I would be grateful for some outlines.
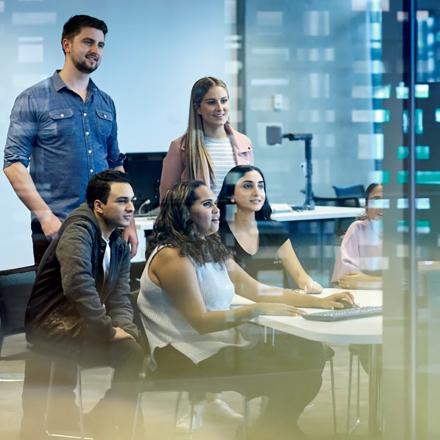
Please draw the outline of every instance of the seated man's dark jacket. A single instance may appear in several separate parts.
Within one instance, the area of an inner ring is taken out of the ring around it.
[[[114,327],[120,327],[137,339],[138,331],[133,321],[133,311],[129,296],[129,278],[130,262],[129,247],[122,238],[119,230],[115,230],[110,237],[111,260],[106,279],[104,281],[103,262],[105,243],[93,212],[85,203],[70,214],[61,227],[58,238],[51,243],[41,262],[26,313],[26,332],[28,341],[37,346],[46,346],[69,355],[77,355],[85,343],[103,343],[111,340],[115,333]]]

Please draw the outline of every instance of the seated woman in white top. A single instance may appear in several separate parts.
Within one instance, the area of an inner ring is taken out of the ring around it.
[[[365,193],[366,207],[366,213],[364,217],[352,223],[345,234],[339,251],[337,255],[333,274],[332,278],[332,282],[336,283],[343,288],[366,289],[380,289],[382,285],[382,271],[383,267],[382,248],[382,219],[383,213],[381,207],[381,200],[383,197],[383,188],[381,184],[373,183],[368,186]]]
[[[249,397],[269,395],[269,402],[256,431],[261,438],[293,438],[297,427],[296,422],[303,409],[319,391],[324,360],[321,344],[299,338],[291,338],[289,349],[249,340],[241,334],[241,325],[260,315],[300,316],[302,312],[297,307],[342,308],[341,300],[353,302],[350,293],[338,293],[322,298],[299,294],[290,290],[263,285],[255,281],[230,258],[229,252],[216,233],[219,225],[219,214],[212,191],[200,181],[177,184],[165,196],[149,242],[147,263],[141,278],[141,287],[138,304],[151,352],[152,365],[159,375],[178,377],[212,378],[212,385],[203,391],[219,391],[223,389],[213,379],[220,376],[239,377],[233,389]],[[235,291],[256,303],[230,308]],[[248,375],[259,375],[257,380],[247,380]]]

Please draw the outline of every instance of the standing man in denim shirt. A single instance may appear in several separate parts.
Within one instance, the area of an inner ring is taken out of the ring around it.
[[[18,96],[12,109],[4,156],[4,171],[17,195],[32,213],[32,237],[35,262],[39,263],[52,238],[56,236],[62,222],[70,212],[84,202],[87,183],[93,175],[108,168],[123,170],[123,157],[118,148],[116,114],[113,100],[96,86],[89,76],[99,67],[104,49],[107,26],[102,20],[85,15],[78,15],[70,18],[64,25],[61,40],[65,61],[63,68],[48,78],[24,91]],[[134,222],[124,233],[130,244],[132,257],[136,254],[138,242]],[[30,165],[30,172],[26,169]]]

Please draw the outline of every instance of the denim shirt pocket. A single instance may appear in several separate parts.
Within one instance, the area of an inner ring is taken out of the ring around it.
[[[49,112],[49,117],[53,120],[62,120],[70,118],[73,116],[73,110],[69,108],[65,109],[61,109],[55,110]]]
[[[112,130],[113,126],[114,117],[112,113],[108,111],[100,109],[96,109],[96,113],[98,117],[97,120],[98,133],[106,138],[110,135]]]
[[[39,136],[43,139],[48,140],[53,137],[55,137],[59,139],[64,138],[64,139],[70,137],[74,130],[74,112],[71,108],[61,109],[53,110],[48,112],[48,117],[46,123],[42,124],[40,129]]]

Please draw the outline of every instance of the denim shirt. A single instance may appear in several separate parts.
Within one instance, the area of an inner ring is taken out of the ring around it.
[[[116,111],[113,101],[109,96],[97,88],[91,80],[89,82],[86,101],[67,87],[56,71],[52,76],[22,92],[17,98],[11,113],[4,156],[4,168],[16,162],[21,162],[26,168],[30,163],[30,174],[40,195],[56,216],[62,220],[85,200],[86,187],[91,176],[106,169],[121,166],[123,162],[123,156],[119,150],[117,139]]]

